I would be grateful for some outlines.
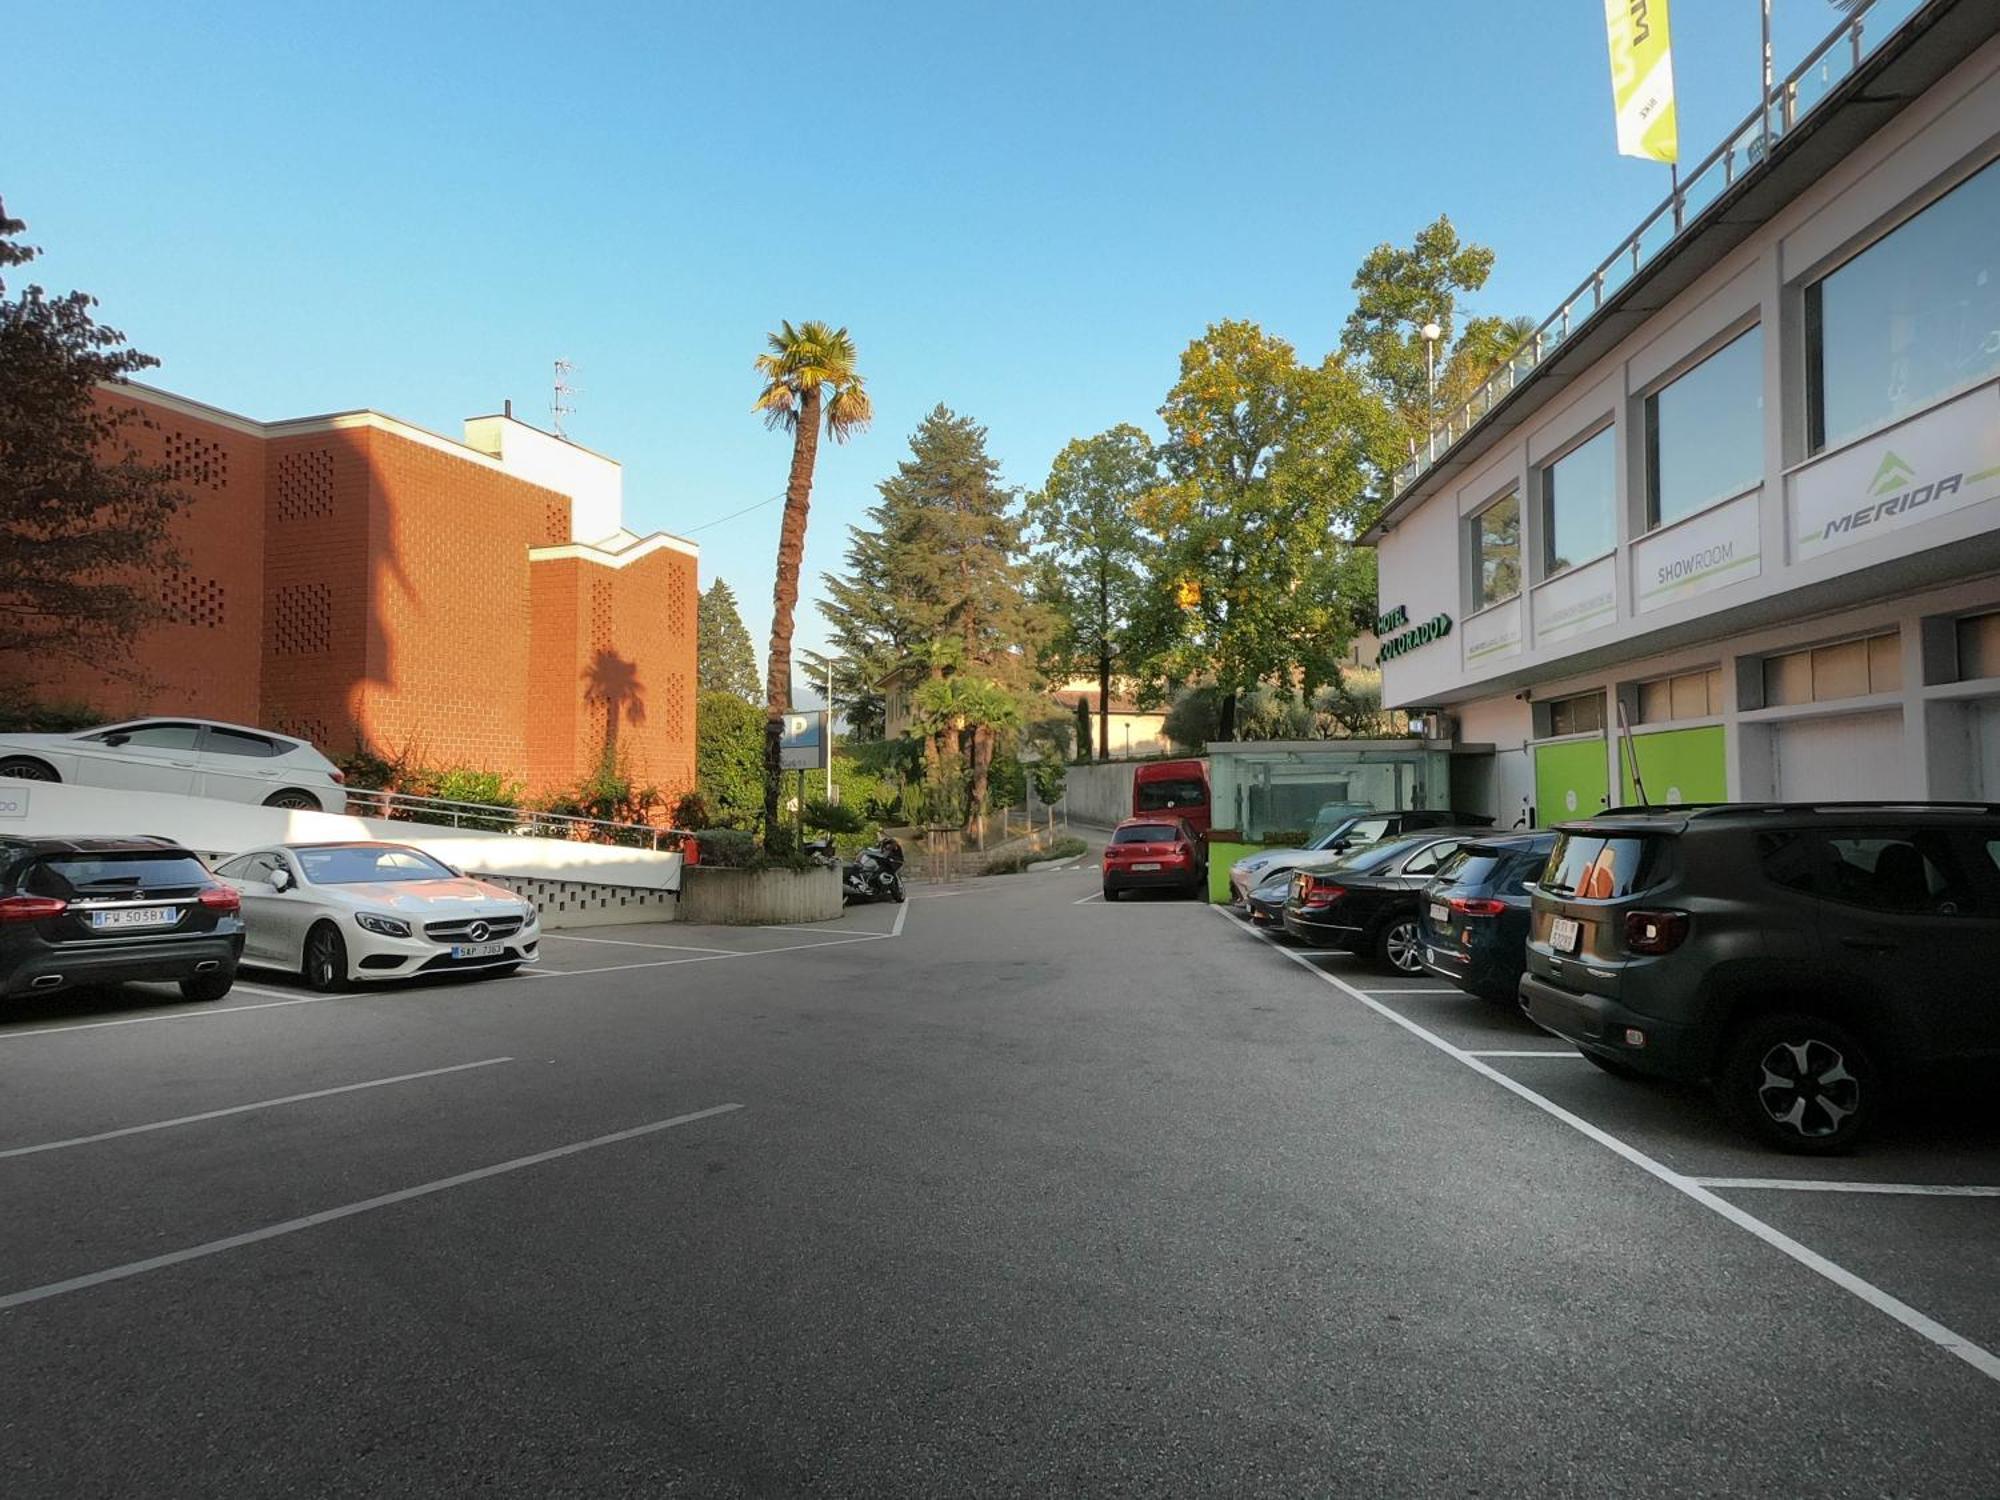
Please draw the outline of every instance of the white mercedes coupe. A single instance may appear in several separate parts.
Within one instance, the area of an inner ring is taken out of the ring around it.
[[[392,980],[423,974],[472,972],[501,977],[536,959],[540,925],[535,904],[497,885],[464,875],[418,849],[392,842],[358,842],[281,844],[245,852],[219,864],[214,873],[239,892],[246,933],[243,963],[298,971],[314,990],[337,992],[355,982]]]

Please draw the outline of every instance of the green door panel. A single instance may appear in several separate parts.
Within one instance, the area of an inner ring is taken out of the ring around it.
[[[1594,815],[1606,807],[1609,784],[1606,743],[1602,738],[1537,745],[1534,750],[1537,825],[1546,827],[1570,819]]]
[[[1676,802],[1720,802],[1728,800],[1724,728],[1720,724],[1686,729],[1633,735],[1631,742],[1645,786],[1648,801],[1657,804]],[[1621,746],[1619,760],[1622,802],[1635,805],[1640,799],[1632,778],[1629,758]]]

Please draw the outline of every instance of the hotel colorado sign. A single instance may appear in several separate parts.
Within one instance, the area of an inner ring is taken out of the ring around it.
[[[1378,663],[1389,661],[1419,647],[1444,638],[1451,633],[1452,623],[1450,616],[1442,612],[1413,627],[1409,627],[1408,607],[1400,605],[1376,617],[1376,632],[1380,640]]]

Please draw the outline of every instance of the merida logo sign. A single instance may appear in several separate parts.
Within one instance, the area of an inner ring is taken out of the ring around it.
[[[1917,472],[1892,450],[1885,455],[1869,488],[1870,496],[1885,496],[1830,519],[1815,541],[1825,542],[1840,534],[1873,524],[1880,520],[1901,515],[1958,492],[1966,477],[1962,470],[1919,485],[1913,483]]]
[[[1422,646],[1444,638],[1450,634],[1452,622],[1448,614],[1441,613],[1414,627],[1382,640],[1378,654],[1378,662],[1386,662]],[[1407,606],[1399,607],[1378,617],[1378,626],[1386,624],[1392,629],[1408,620]]]

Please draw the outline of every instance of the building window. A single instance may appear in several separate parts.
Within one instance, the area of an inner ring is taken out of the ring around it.
[[[1660,723],[1676,720],[1715,717],[1724,713],[1721,668],[1709,668],[1640,683],[1638,687],[1638,718],[1641,723]]]
[[[1475,611],[1514,596],[1520,592],[1520,508],[1518,495],[1511,492],[1472,517],[1470,523],[1470,544],[1475,570],[1473,607]]]
[[[1811,453],[1878,428],[1953,391],[2000,373],[2000,165],[1991,165],[1805,290],[1808,440]]]
[[[1753,329],[1741,335],[1644,401],[1648,530],[1660,527],[1724,498],[1744,492],[1761,481],[1763,470],[1763,385],[1760,329]]]
[[[1551,701],[1549,705],[1549,734],[1555,736],[1600,732],[1605,728],[1604,696],[1600,691]]]
[[[1544,576],[1551,576],[1610,551],[1616,541],[1616,491],[1614,430],[1608,427],[1542,471],[1542,510],[1544,537]]]
[[[1956,623],[1958,680],[1965,681],[2000,676],[2000,612],[1991,612],[1959,619]]]
[[[1902,686],[1899,633],[1892,631],[1865,638],[1851,640],[1766,658],[1763,663],[1765,707],[1834,700],[1896,691]]]

